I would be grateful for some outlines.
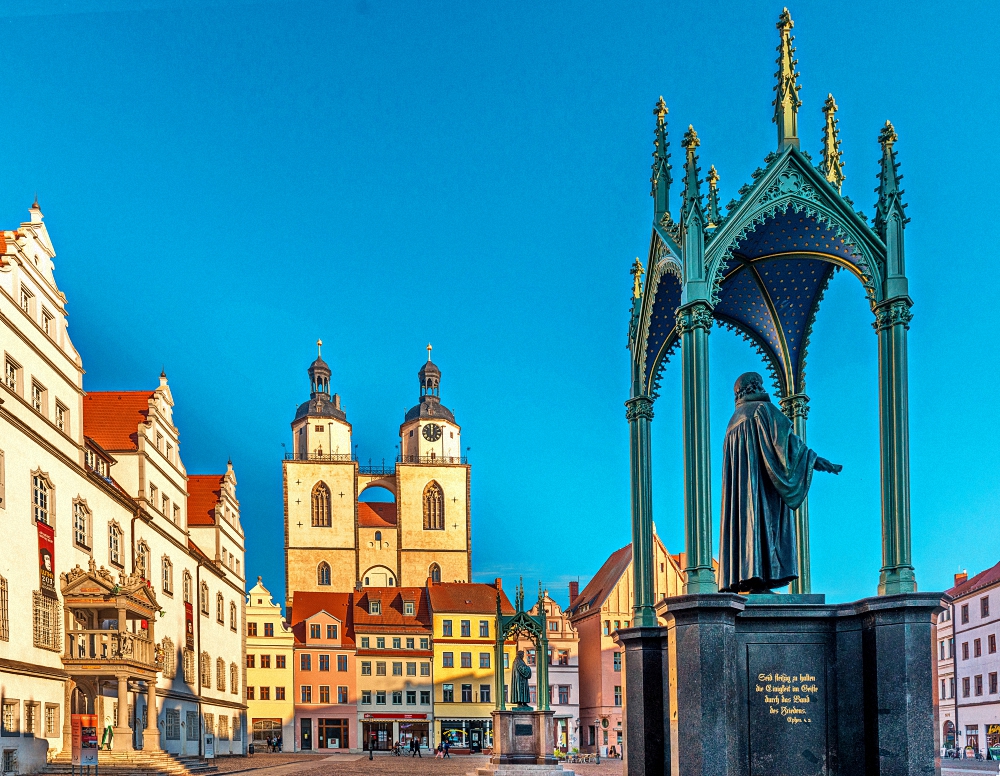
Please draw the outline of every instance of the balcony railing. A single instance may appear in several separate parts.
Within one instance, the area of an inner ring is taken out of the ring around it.
[[[338,462],[351,462],[357,460],[356,456],[349,454],[335,454],[312,452],[306,454],[286,451],[284,455],[285,460],[317,461]]]
[[[429,456],[407,455],[401,455],[396,458],[397,463],[414,464],[434,464],[438,465],[447,464],[467,464],[468,460],[467,456]]]
[[[150,666],[154,665],[154,645],[148,640],[130,632],[121,633],[109,630],[70,630],[67,635],[65,660],[78,661],[125,661]]]
[[[391,463],[386,465],[384,458],[380,464],[372,464],[369,458],[369,463],[359,465],[359,473],[363,475],[386,476],[391,476],[395,475],[395,465]]]

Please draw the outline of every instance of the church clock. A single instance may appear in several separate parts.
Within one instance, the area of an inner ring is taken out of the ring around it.
[[[442,436],[442,429],[439,425],[432,423],[423,426],[422,431],[422,435],[426,441],[437,442]]]

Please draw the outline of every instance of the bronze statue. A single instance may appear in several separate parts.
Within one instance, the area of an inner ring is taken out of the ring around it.
[[[528,682],[532,674],[531,668],[523,661],[524,651],[518,649],[512,669],[511,686],[511,695],[510,699],[511,705],[517,708],[529,707],[530,699],[529,685]]]
[[[813,470],[838,474],[843,467],[818,456],[792,430],[792,424],[771,401],[763,386],[763,378],[754,371],[739,376],[734,388],[736,408],[728,426],[724,443],[721,524],[720,528],[719,585],[721,590],[740,593],[763,593],[788,584],[798,577],[795,524],[791,512],[802,504],[810,487]]]

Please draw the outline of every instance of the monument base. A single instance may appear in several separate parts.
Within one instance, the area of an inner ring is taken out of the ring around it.
[[[494,748],[489,767],[479,768],[474,776],[575,776],[572,771],[565,770],[553,754],[555,746],[554,711],[515,710],[496,710],[492,712]]]
[[[941,609],[941,593],[916,593],[875,597],[840,605],[826,605],[822,596],[706,594],[666,598],[657,609],[667,626],[619,631],[616,639],[624,647],[626,664],[625,767],[627,776],[827,776],[834,774],[874,774],[896,776],[938,773],[933,676],[933,615]]]

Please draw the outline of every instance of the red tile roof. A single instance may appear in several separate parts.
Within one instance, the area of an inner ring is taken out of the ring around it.
[[[605,562],[600,569],[570,606],[568,612],[574,615],[584,603],[590,608],[600,607],[610,594],[614,587],[626,571],[632,559],[632,546],[629,544],[613,553]]]
[[[353,595],[353,614],[355,631],[373,632],[392,630],[398,631],[402,628],[430,629],[432,620],[428,599],[425,588],[370,587]],[[373,599],[381,602],[380,614],[370,614],[370,603]],[[415,604],[413,616],[404,614],[404,601],[411,601]]]
[[[154,393],[149,391],[131,391],[127,392],[92,392],[85,395],[83,406],[84,435],[90,438],[107,451],[134,451],[138,449],[137,440],[138,425],[146,421],[148,414],[148,402]]]
[[[188,500],[188,526],[210,526],[215,525],[215,508],[221,497],[221,487],[225,475],[190,475],[187,480]]]
[[[354,636],[351,600],[352,594],[348,593],[318,592],[294,592],[292,596],[294,624],[293,631],[297,642],[304,642],[304,627],[305,621],[320,611],[325,611],[340,621],[343,625],[342,642],[345,646],[354,647]]]
[[[435,583],[428,587],[432,611],[439,613],[462,613],[495,614],[498,589],[492,585],[476,583]],[[507,615],[514,614],[514,609],[504,592],[500,590],[502,612]]]
[[[962,583],[946,591],[948,595],[954,599],[974,592],[990,585],[1000,582],[1000,562],[994,566],[982,572]]]
[[[395,528],[397,524],[396,503],[370,502],[358,502],[358,516],[359,526],[365,528]]]

